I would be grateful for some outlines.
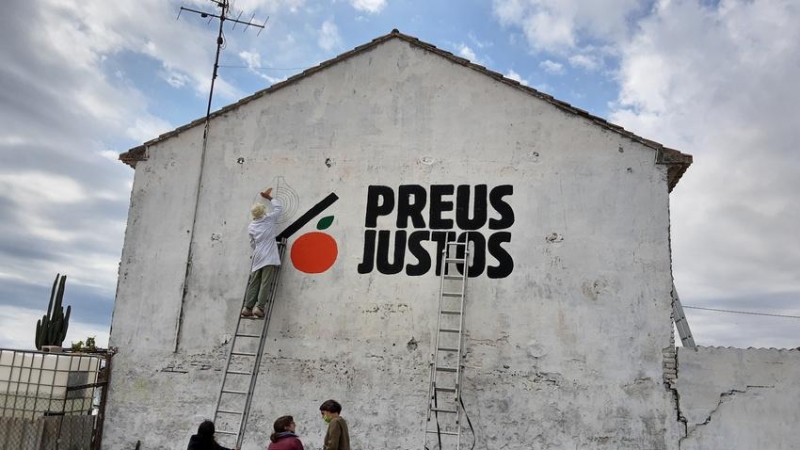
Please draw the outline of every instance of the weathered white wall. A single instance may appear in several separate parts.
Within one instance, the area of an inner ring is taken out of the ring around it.
[[[697,351],[680,348],[678,354],[678,391],[680,398],[680,410],[686,421],[686,437],[681,439],[680,450],[751,450],[756,449],[787,450],[800,448],[800,365],[800,351],[794,350],[720,348],[716,347],[699,347]]]
[[[505,197],[516,215],[507,249],[514,261],[514,270],[507,278],[489,279],[485,273],[469,282],[467,315],[467,365],[463,395],[481,449],[516,448],[673,449],[679,435],[672,393],[662,383],[662,349],[670,345],[670,266],[666,167],[655,164],[654,150],[560,110],[525,93],[397,39],[346,60],[212,120],[195,233],[189,236],[199,172],[200,129],[189,130],[149,148],[149,159],[137,165],[110,343],[120,347],[115,363],[104,442],[106,448],[131,448],[141,439],[143,449],[182,448],[200,420],[212,414],[229,336],[233,331],[249,266],[246,232],[249,206],[255,193],[281,175],[299,193],[301,213],[333,191],[340,197],[323,215],[336,215],[328,232],[339,244],[339,257],[332,269],[314,276],[297,271],[288,260],[283,271],[245,449],[263,448],[275,417],[293,414],[307,448],[318,448],[324,431],[317,406],[328,397],[341,400],[356,449],[420,449],[422,442],[431,349],[435,335],[438,281],[432,270],[420,277],[357,273],[363,255],[367,191],[370,185],[421,184],[513,185],[513,195]],[[190,238],[195,242],[177,354],[173,353]],[[378,219],[378,229],[395,230],[394,215]],[[315,230],[313,220],[301,232]]]

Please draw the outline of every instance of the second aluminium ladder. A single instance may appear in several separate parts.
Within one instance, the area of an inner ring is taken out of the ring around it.
[[[259,319],[254,316],[246,317],[239,316],[234,334],[232,339],[214,412],[214,421],[217,425],[216,434],[235,437],[236,443],[233,447],[241,447],[250,410],[253,395],[263,353],[264,345],[275,301],[281,264],[277,268],[270,286],[268,306],[263,319]],[[285,239],[278,244],[279,258],[283,262],[286,246]],[[220,425],[229,425],[238,424],[232,429],[227,427],[221,429]],[[254,352],[253,346],[258,347]]]
[[[673,320],[678,331],[683,346],[689,348],[696,349],[696,345],[684,313],[677,291],[673,281],[671,294],[672,298]]]
[[[424,448],[431,450],[460,449],[462,408],[461,397],[464,342],[465,293],[468,276],[468,234],[464,234],[464,242],[450,241],[448,233],[442,256],[436,338],[434,352],[432,356],[425,431]],[[429,443],[436,443],[436,447],[429,446]]]

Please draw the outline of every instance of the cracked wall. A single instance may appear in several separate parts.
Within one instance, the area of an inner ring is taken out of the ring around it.
[[[342,401],[355,449],[419,449],[422,444],[439,284],[433,270],[421,276],[357,271],[364,254],[366,194],[370,185],[513,185],[511,241],[502,245],[513,259],[513,271],[505,278],[492,279],[485,273],[468,281],[466,325],[466,352],[463,399],[475,429],[476,449],[584,448],[674,450],[678,435],[672,392],[663,385],[664,348],[670,345],[671,326],[668,192],[666,167],[655,163],[655,151],[491,78],[394,39],[213,119],[204,168],[199,167],[200,129],[195,127],[148,148],[148,159],[137,164],[110,342],[117,347],[104,439],[105,448],[172,449],[183,448],[201,419],[212,415],[228,343],[240,306],[250,261],[246,230],[253,196],[279,175],[298,193],[300,213],[334,191],[339,199],[326,213],[336,218],[326,231],[338,242],[338,257],[330,270],[315,275],[301,272],[285,261],[244,449],[264,448],[275,417],[293,414],[306,448],[318,449],[324,430],[317,407],[329,397]],[[203,179],[194,234],[192,223],[201,168]],[[395,232],[394,217],[380,217],[379,227]],[[190,242],[194,259],[187,278],[186,259]],[[313,231],[315,220],[301,231]]]
[[[718,449],[741,450],[765,449],[776,450],[797,449],[800,442],[800,385],[800,351],[796,350],[722,348],[716,347],[698,347],[697,351],[679,347],[677,389],[680,400],[681,414],[686,418],[686,436],[680,440],[680,450]]]

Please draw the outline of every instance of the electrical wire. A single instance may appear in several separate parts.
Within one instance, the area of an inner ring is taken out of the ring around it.
[[[243,65],[219,65],[220,68],[229,68],[248,69],[252,69],[257,71],[260,70],[304,70],[308,67],[281,68],[271,67],[254,67]]]
[[[710,308],[693,306],[683,305],[683,308],[688,309],[703,310],[708,311],[730,313],[734,314],[753,315],[759,316],[778,317],[785,318],[800,319],[800,316],[779,314],[764,313],[732,310]]]

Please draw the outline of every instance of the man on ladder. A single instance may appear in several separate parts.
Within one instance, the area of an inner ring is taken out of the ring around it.
[[[272,197],[272,187],[259,194],[265,199],[271,202],[273,208],[268,212],[266,204],[256,203],[251,209],[253,219],[248,228],[253,253],[251,269],[244,298],[244,304],[231,341],[214,412],[214,420],[220,427],[215,433],[226,438],[235,438],[235,448],[239,448],[242,444],[263,353],[264,346],[275,298],[282,259],[285,253],[286,241],[276,242],[277,221],[282,211],[281,203]],[[249,319],[264,319],[256,326],[255,321]]]
[[[276,238],[277,221],[283,209],[281,203],[271,196],[272,187],[259,194],[271,203],[272,209],[269,213],[263,203],[255,203],[251,209],[252,221],[248,228],[251,246],[253,250],[251,273],[247,288],[245,301],[241,314],[244,318],[254,316],[260,318],[265,317],[265,306],[269,298],[270,290],[269,288],[277,272],[278,267],[281,263]]]

